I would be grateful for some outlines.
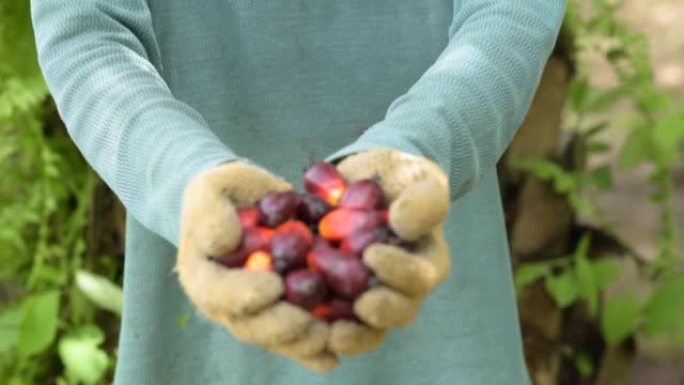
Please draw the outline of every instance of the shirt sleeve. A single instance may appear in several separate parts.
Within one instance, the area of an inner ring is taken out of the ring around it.
[[[391,104],[384,119],[371,127],[353,143],[332,155],[328,160],[334,160],[350,154],[375,148],[388,147],[426,157],[437,162],[449,175],[452,198],[456,199],[471,190],[480,178],[494,167],[523,121],[541,77],[546,62],[552,51],[560,29],[566,4],[565,0],[455,0],[453,22],[449,31],[449,43],[437,60],[410,89]]]
[[[146,227],[176,245],[178,238],[181,200],[184,189],[191,178],[202,170],[237,157],[211,131],[198,112],[175,98],[158,71],[161,66],[149,9],[145,0],[95,0],[81,1],[33,0],[30,5],[41,69],[70,135],[89,163],[122,201],[130,214]]]

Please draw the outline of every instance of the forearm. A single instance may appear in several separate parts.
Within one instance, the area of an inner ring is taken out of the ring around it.
[[[190,178],[203,169],[236,157],[209,129],[200,114],[187,105],[175,99],[155,67],[159,59],[148,8],[144,1],[52,1],[32,0],[32,14],[41,67],[61,115],[71,136],[87,160],[119,197],[131,214],[147,227],[173,243],[177,244],[180,203],[183,191]]]
[[[332,156],[337,157],[371,148],[390,147],[430,158],[440,164],[449,176],[452,197],[459,197],[471,189],[482,176],[496,164],[525,116],[544,67],[554,45],[561,23],[565,4],[564,0],[525,0],[517,1],[485,0],[457,0],[454,6],[454,18],[447,47],[436,61],[406,94],[402,95],[392,103],[384,119],[370,128],[353,144]]]

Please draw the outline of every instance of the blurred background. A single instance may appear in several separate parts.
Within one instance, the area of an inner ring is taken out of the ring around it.
[[[529,372],[537,385],[625,384],[683,385],[684,375],[684,160],[684,3],[680,0],[571,0],[566,23],[527,118],[499,167]],[[70,141],[52,103],[37,65],[27,1],[0,0],[0,384],[109,384],[116,361],[116,346],[120,312],[125,212],[116,198],[89,168]],[[180,314],[177,321],[181,325],[188,316]]]

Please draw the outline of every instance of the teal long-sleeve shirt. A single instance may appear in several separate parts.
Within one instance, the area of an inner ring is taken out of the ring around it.
[[[345,1],[149,0],[32,0],[32,14],[41,67],[68,130],[87,160],[122,200],[128,211],[124,289],[124,306],[116,384],[233,384],[237,385],[324,384],[452,384],[515,385],[528,383],[522,353],[495,165],[524,117],[560,27],[565,0],[349,0]],[[299,185],[302,169],[312,160],[337,157],[375,147],[390,147],[435,159],[449,175],[454,202],[445,227],[453,258],[452,276],[425,302],[418,320],[409,327],[393,331],[378,352],[348,359],[327,375],[313,373],[286,360],[233,340],[225,330],[200,317],[186,299],[172,271],[178,237],[180,200],[185,186],[196,173],[225,161],[246,157]]]

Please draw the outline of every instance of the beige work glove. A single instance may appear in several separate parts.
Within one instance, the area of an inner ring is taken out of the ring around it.
[[[259,199],[272,192],[289,190],[293,187],[285,181],[260,168],[241,161],[234,161],[214,168],[195,177],[186,188],[182,205],[180,239],[176,270],[183,288],[198,310],[211,320],[223,325],[240,341],[259,345],[271,352],[286,356],[317,371],[328,371],[338,364],[337,356],[325,350],[329,333],[328,324],[316,319],[307,311],[281,300],[284,290],[283,280],[274,272],[250,271],[239,268],[226,268],[210,259],[228,254],[238,248],[241,238],[241,228],[237,214],[237,208],[254,205]]]
[[[374,179],[379,183],[389,202],[389,224],[396,234],[406,240],[416,242],[417,247],[412,252],[392,245],[378,244],[368,246],[363,255],[363,261],[375,274],[381,283],[363,294],[354,302],[354,309],[357,315],[366,325],[344,321],[336,321],[332,326],[327,347],[334,353],[348,355],[365,353],[376,348],[383,339],[387,328],[408,325],[414,320],[424,298],[447,277],[450,269],[450,259],[448,247],[444,239],[442,225],[448,213],[450,202],[448,180],[441,168],[431,161],[421,157],[388,149],[379,149],[359,153],[346,158],[337,166],[340,173],[350,182],[365,179]]]

